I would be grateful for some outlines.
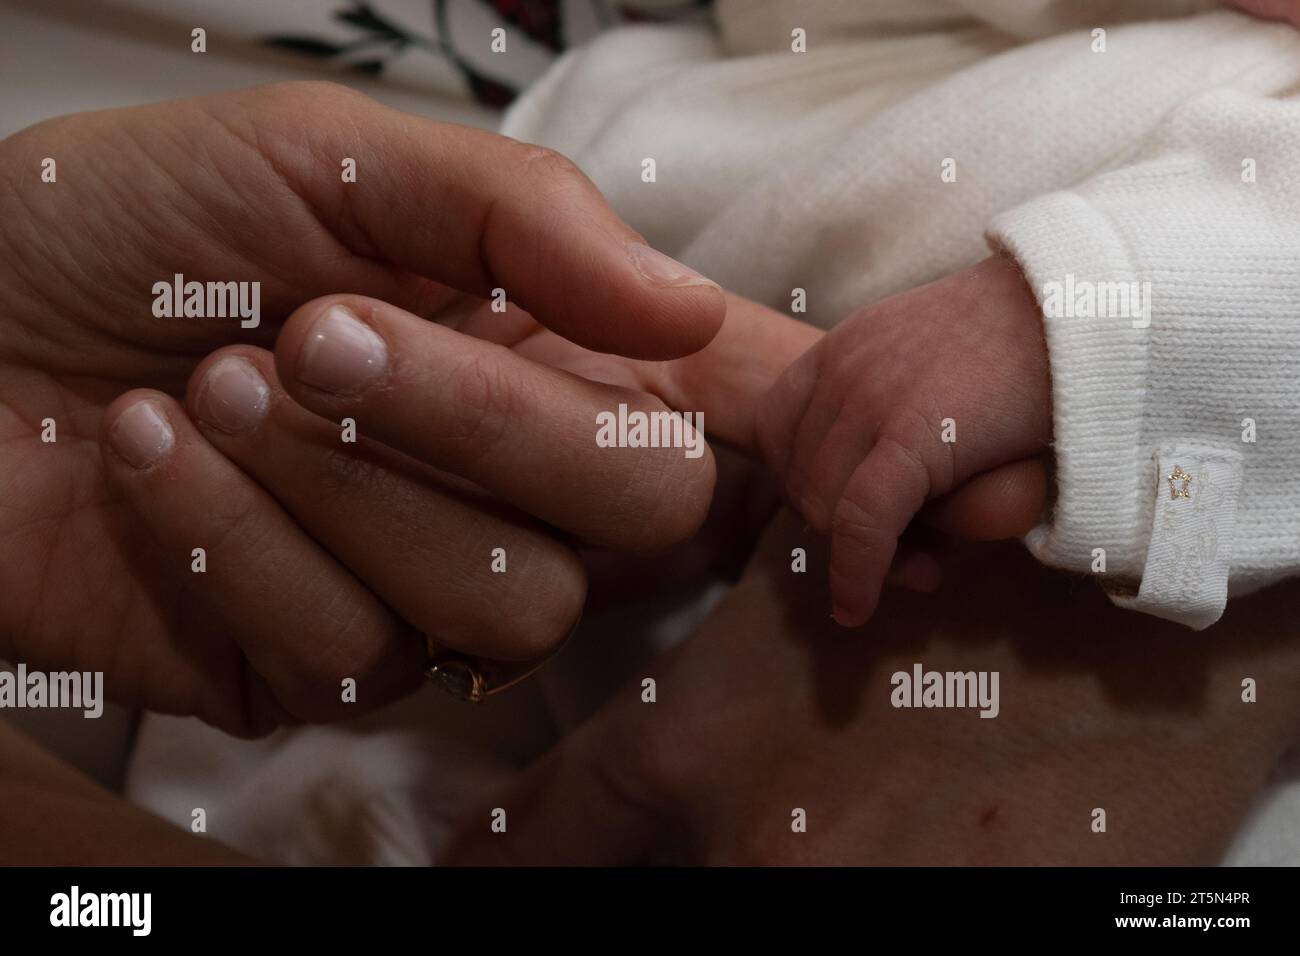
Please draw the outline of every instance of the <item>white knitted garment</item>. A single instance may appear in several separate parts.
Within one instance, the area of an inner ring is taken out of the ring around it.
[[[1191,472],[1192,451],[1156,469],[1152,456],[1161,444],[1197,443],[1207,454],[1239,459],[1237,480],[1227,473],[1220,482],[1225,508],[1235,507],[1235,517],[1200,526],[1191,551],[1213,549],[1217,535],[1225,561],[1180,566],[1180,579],[1220,572],[1236,594],[1293,574],[1300,565],[1300,193],[1300,104],[1217,90],[1193,98],[1170,114],[1129,166],[1094,177],[1073,190],[1044,196],[997,218],[989,233],[1018,257],[1036,291],[1064,278],[1150,282],[1150,328],[1138,330],[1128,318],[1046,318],[1054,387],[1058,503],[1053,521],[1030,534],[1029,545],[1046,562],[1087,571],[1095,547],[1106,547],[1109,573],[1144,580],[1172,559],[1156,551],[1167,528],[1153,519],[1153,506],[1191,510],[1197,499],[1176,501],[1166,483],[1170,464]],[[1188,601],[1151,610],[1201,627],[1213,622],[1221,608],[1197,603],[1214,583],[1206,579]]]
[[[1300,33],[1223,10],[1157,22],[1097,25],[1105,30],[1103,53],[1091,26],[1028,43],[1019,39],[1090,21],[1099,6],[1067,0],[969,0],[920,3],[910,31],[899,3],[796,4],[786,0],[721,0],[722,48],[752,52],[728,59],[703,31],[618,30],[562,62],[506,117],[505,133],[554,147],[576,159],[628,220],[653,242],[741,294],[784,310],[795,287],[807,289],[808,319],[827,327],[861,306],[980,260],[992,242],[1017,256],[1039,295],[1049,283],[1151,282],[1150,328],[1136,330],[1130,317],[1047,319],[1055,404],[1056,498],[1048,520],[1027,538],[1033,553],[1050,565],[1097,573],[1120,602],[1200,628],[1218,619],[1227,593],[1259,586],[1300,568],[1300,268],[1300,213],[1295,164],[1300,162],[1300,105],[1283,98],[1300,84]],[[1205,5],[1167,0],[1123,5],[1127,18]],[[808,53],[790,52],[790,29],[807,23]],[[657,182],[649,189],[638,176],[643,158],[656,158]],[[1242,442],[1245,418],[1254,420],[1256,443]],[[1180,468],[1192,478],[1172,488],[1166,477]],[[1245,159],[1254,159],[1255,182],[1243,181]],[[956,181],[940,178],[944,160],[952,160]]]

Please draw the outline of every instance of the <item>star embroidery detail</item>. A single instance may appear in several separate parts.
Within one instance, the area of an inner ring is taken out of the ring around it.
[[[1171,500],[1182,498],[1187,499],[1191,498],[1190,484],[1192,480],[1192,476],[1184,472],[1179,465],[1175,465],[1173,472],[1166,477],[1169,483]],[[1182,484],[1181,488],[1177,487],[1178,481]]]

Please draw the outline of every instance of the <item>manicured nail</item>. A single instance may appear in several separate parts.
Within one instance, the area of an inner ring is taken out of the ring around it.
[[[298,368],[298,377],[303,382],[328,392],[346,394],[361,390],[384,373],[387,360],[387,350],[383,339],[346,309],[335,305],[317,319],[309,331],[301,352]]]
[[[717,284],[672,258],[667,256],[644,244],[630,243],[627,247],[632,260],[640,274],[654,285],[671,287],[706,286],[718,288]]]
[[[198,388],[194,412],[200,420],[226,433],[235,434],[248,431],[258,426],[265,417],[270,405],[270,390],[266,382],[251,363],[242,357],[229,356],[221,359],[207,370]]]
[[[144,469],[158,462],[170,452],[174,445],[174,434],[164,415],[154,404],[148,401],[141,401],[121,412],[110,429],[109,436],[111,444],[116,453],[136,469]]]

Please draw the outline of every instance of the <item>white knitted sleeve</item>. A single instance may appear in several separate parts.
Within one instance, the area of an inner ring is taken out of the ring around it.
[[[1117,602],[1201,629],[1218,619],[1228,595],[1252,590],[1300,570],[1300,103],[1216,90],[1195,98],[1169,116],[1131,165],[1092,178],[1071,191],[1048,194],[996,217],[988,231],[989,241],[1017,258],[1043,309],[1053,382],[1056,498],[1048,518],[1025,539],[1044,563],[1097,575]]]

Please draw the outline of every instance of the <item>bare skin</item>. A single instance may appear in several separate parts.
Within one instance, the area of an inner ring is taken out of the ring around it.
[[[392,302],[415,339],[423,331],[455,372],[435,390],[413,381],[405,395],[428,420],[491,427],[492,408],[467,405],[509,366],[522,387],[551,390],[557,422],[536,437],[621,496],[599,543],[639,550],[664,549],[690,536],[707,509],[713,478],[712,458],[685,461],[680,455],[603,456],[565,414],[626,398],[625,391],[585,383],[416,319],[460,307],[500,285],[541,320],[590,346],[653,359],[695,351],[715,334],[725,311],[723,295],[708,282],[648,277],[628,250],[640,238],[616,218],[583,175],[557,155],[473,130],[414,120],[337,86],[294,84],[222,96],[52,120],[3,142],[0,380],[0,656],[51,669],[103,670],[112,698],[156,711],[195,714],[236,734],[259,734],[282,722],[326,719],[374,707],[417,685],[425,630],[463,651],[532,657],[563,641],[582,607],[586,575],[568,538],[538,523],[528,506],[563,524],[556,501],[569,493],[540,473],[523,511],[468,484],[455,470],[475,453],[441,455],[434,470],[392,430],[395,447],[368,439],[343,448],[337,426],[282,400],[268,346],[293,308],[323,293],[350,290]],[[247,447],[193,424],[179,402],[204,355],[235,341],[262,366],[277,389],[272,425],[298,444],[264,460],[256,480],[233,463]],[[158,319],[151,313],[153,283],[179,272],[190,278],[262,282],[261,328],[244,331],[236,320]],[[167,460],[135,468],[112,449],[113,425],[142,401],[168,421],[177,439]],[[514,574],[491,579],[487,558],[496,545],[515,550]],[[669,488],[673,521],[643,522]],[[358,183],[341,184],[338,164],[344,155],[358,159]],[[358,705],[341,704],[340,680],[359,681]],[[45,156],[59,160],[57,184],[39,181]],[[329,507],[303,493],[307,483],[323,479]],[[209,551],[205,575],[189,571],[194,547]],[[40,441],[46,417],[57,421],[57,443]],[[505,476],[525,462],[501,459],[491,472]],[[329,536],[342,521],[361,533]]]
[[[874,304],[845,319],[788,368],[758,408],[758,441],[787,496],[811,526],[832,536],[831,585],[836,619],[846,626],[860,626],[871,617],[901,536],[928,502],[943,497],[972,478],[1043,456],[1052,438],[1049,363],[1038,306],[1014,261],[993,257],[972,268]]]
[[[215,841],[196,837],[126,802],[52,756],[9,724],[0,719],[0,802],[6,809],[0,817],[0,863],[9,866],[102,866],[251,865],[253,860]]]
[[[454,863],[956,864],[1215,864],[1280,755],[1300,741],[1300,639],[1291,613],[1300,589],[1294,581],[1233,603],[1222,622],[1201,633],[1115,608],[1093,584],[1043,570],[1018,545],[968,546],[956,557],[937,600],[893,590],[868,628],[846,633],[826,616],[826,544],[787,511],[771,525],[741,582],[692,638],[642,671],[657,681],[657,703],[642,702],[641,675],[521,779],[466,819],[448,857]],[[1000,713],[983,720],[975,709],[904,709],[891,706],[892,675],[921,662],[927,670],[1000,672]],[[490,831],[491,807],[507,809],[508,833]],[[791,572],[791,548],[809,551],[807,573]],[[1242,702],[1243,678],[1257,682],[1258,703]],[[806,833],[792,831],[794,808],[806,811]],[[1106,810],[1106,832],[1092,830],[1096,808]]]
[[[534,654],[559,639],[569,611],[554,584],[580,572],[569,541],[647,552],[687,537],[707,502],[712,470],[682,471],[678,455],[615,513],[634,517],[602,527],[568,495],[542,496],[519,472],[552,472],[591,496],[623,494],[646,464],[591,455],[589,471],[574,466],[591,442],[554,443],[598,404],[623,400],[705,412],[712,436],[753,453],[762,438],[759,399],[821,333],[729,296],[725,322],[706,347],[679,361],[643,357],[702,345],[670,315],[659,320],[673,344],[628,340],[629,359],[583,348],[539,324],[546,297],[500,316],[483,306],[486,277],[458,276],[468,295],[353,251],[350,228],[297,218],[299,196],[256,249],[272,263],[263,273],[265,328],[246,345],[240,332],[159,325],[145,312],[147,284],[174,271],[206,278],[215,246],[249,220],[224,192],[193,198],[152,182],[134,202],[73,195],[68,211],[16,208],[6,222],[44,225],[4,236],[15,253],[2,258],[11,314],[0,336],[7,514],[0,535],[7,594],[3,653],[46,665],[109,670],[113,695],[137,705],[199,715],[239,733],[256,733],[278,722],[329,716],[338,674],[372,666],[395,675],[388,689],[375,677],[366,707],[410,686],[418,650],[409,622],[449,604],[421,595],[454,568],[447,554],[423,553],[389,566],[367,563],[407,527],[463,528],[463,544],[485,525],[536,555],[540,589],[464,602],[463,635],[498,636],[503,607],[551,608],[551,626],[522,640],[517,653]],[[775,526],[739,589],[696,637],[654,667],[698,721],[666,708],[649,722],[633,686],[526,778],[538,798],[509,845],[492,844],[486,858],[572,860],[672,858],[718,861],[1211,861],[1275,757],[1293,739],[1294,657],[1277,622],[1287,587],[1242,603],[1202,639],[1110,608],[1095,593],[1043,575],[1041,597],[1025,598],[1023,555],[963,565],[950,600],[926,603],[897,596],[864,643],[825,633],[824,555],[800,578],[788,573],[790,546],[818,544],[788,520]],[[215,860],[221,852],[131,808],[49,763],[21,738],[6,732],[1,780],[35,816],[19,820],[11,846],[42,860],[87,861],[87,840],[68,838],[70,821],[130,818],[132,839],[94,851],[99,862],[137,860],[156,837],[163,860]],[[297,356],[313,320],[340,302],[380,332],[399,361],[418,355],[475,373],[462,390],[400,364],[374,395],[322,396],[296,380]],[[232,588],[215,606],[182,591],[200,501],[226,503],[239,493],[253,499],[243,520],[282,536],[278,545],[230,552],[226,567],[299,546],[323,559],[319,590],[296,591],[287,562],[260,565],[265,578],[205,579],[205,588]],[[978,473],[920,511],[937,528],[975,538],[1018,533],[1039,514],[1042,467],[1026,460]],[[1009,695],[997,722],[966,713],[898,711],[887,707],[888,674],[921,658],[929,668],[999,668]],[[197,398],[213,365],[234,354],[257,368],[274,393],[269,415],[254,431],[231,434],[204,422]],[[181,438],[169,465],[133,471],[99,441],[122,411],[140,401],[158,402]],[[1084,767],[1125,840],[1097,840],[1059,795]],[[500,410],[521,394],[549,395],[559,426],[538,422],[502,443]],[[469,426],[462,458],[402,417],[413,412]],[[608,807],[607,825],[576,834],[558,810],[568,796]],[[341,523],[303,494],[330,477],[357,511]],[[339,417],[352,412],[375,437],[343,459],[333,442]],[[295,224],[340,254],[278,258]],[[205,226],[187,242],[159,241],[152,225],[182,212]],[[1090,623],[1043,647],[1062,600]],[[84,127],[63,130],[79,148],[120,134],[118,121]],[[241,629],[240,618],[284,612],[300,615],[289,629]],[[1241,673],[1279,690],[1252,707],[1239,703]],[[329,670],[313,673],[331,626],[348,634]],[[210,157],[224,138],[180,137],[179,176],[192,149]],[[679,525],[641,520],[647,508],[681,519],[684,487],[700,496]],[[789,804],[809,810],[808,840],[791,842]],[[39,446],[39,418],[55,407],[61,442]],[[274,110],[295,114],[316,100],[294,88]],[[998,628],[971,627],[972,608],[997,621],[1022,602]],[[525,165],[566,171],[562,161],[529,153]],[[483,859],[470,825],[459,858]],[[1089,719],[1045,735],[1064,710]],[[159,203],[126,239],[140,203]],[[134,165],[104,179],[105,188],[129,181]],[[343,286],[358,293],[297,305]],[[116,242],[129,254],[124,265],[102,251]],[[582,328],[557,317],[556,327],[582,340]],[[96,154],[106,170],[126,146]],[[706,297],[698,322],[717,331]],[[844,791],[868,796],[845,813]],[[17,141],[30,160],[45,142]],[[475,391],[485,373],[501,390]],[[295,129],[281,114],[267,129]]]
[[[279,724],[353,716],[419,686],[425,632],[452,649],[503,659],[535,659],[559,645],[580,613],[587,587],[580,546],[644,555],[689,541],[707,513],[716,475],[711,453],[689,460],[677,449],[599,449],[593,441],[595,409],[703,410],[712,437],[752,450],[755,401],[820,332],[735,297],[663,260],[647,267],[639,236],[616,218],[587,179],[560,156],[493,135],[404,116],[331,84],[289,84],[214,97],[50,120],[3,142],[0,382],[0,656],[49,669],[103,670],[110,698],[149,710],[197,715],[235,734],[260,734]],[[328,307],[343,306],[387,344],[388,364],[365,388],[334,396],[300,378],[303,345]],[[235,319],[166,319],[152,315],[152,284],[181,272],[187,280],[260,281],[262,326],[245,331]],[[232,366],[259,377],[269,399],[259,421],[232,428],[211,388]],[[170,434],[165,453],[143,464],[122,444],[123,424],[143,415]],[[1005,521],[1001,496],[977,493],[969,504],[976,524]],[[508,290],[509,311],[494,312],[485,298],[494,287]],[[340,181],[340,156],[357,159],[357,183]],[[57,183],[39,181],[45,156],[59,160]],[[496,547],[508,553],[510,574],[490,573]],[[340,422],[356,420],[360,441],[343,444]],[[56,420],[58,442],[41,442],[44,419]],[[357,703],[344,703],[340,685],[357,680]],[[207,571],[191,571],[196,547],[205,548]],[[1036,506],[1013,502],[1012,525]]]

